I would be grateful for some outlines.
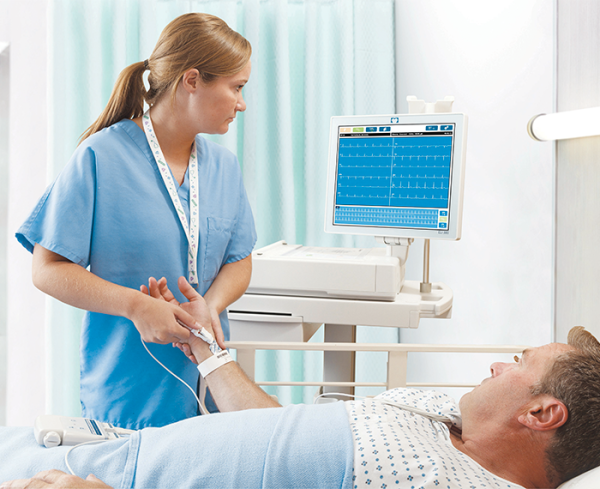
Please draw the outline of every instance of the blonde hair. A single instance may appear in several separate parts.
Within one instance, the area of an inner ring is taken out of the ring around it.
[[[185,71],[194,68],[198,70],[204,83],[209,83],[219,77],[230,76],[242,70],[249,61],[251,54],[251,45],[243,36],[232,30],[221,18],[203,13],[189,13],[177,17],[164,28],[151,55],[148,60],[131,64],[119,74],[107,105],[96,121],[82,134],[81,141],[95,133],[123,119],[132,119],[143,115],[144,101],[151,107],[169,91],[173,97]],[[146,69],[150,70],[148,78],[149,89],[146,91],[143,80],[143,75]]]

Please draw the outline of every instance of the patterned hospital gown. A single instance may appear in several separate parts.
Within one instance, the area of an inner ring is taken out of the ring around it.
[[[394,402],[418,408],[431,413],[448,416],[456,426],[460,428],[460,414],[456,402],[448,396],[434,391],[404,388],[398,388],[386,392],[374,398],[347,402],[346,406],[354,440],[354,465],[353,488],[368,487],[386,489],[396,488],[417,489],[518,489],[522,487],[495,476],[453,446],[450,440],[447,427],[443,423],[433,422],[423,416],[414,414],[396,407],[383,404],[376,398],[385,398]]]

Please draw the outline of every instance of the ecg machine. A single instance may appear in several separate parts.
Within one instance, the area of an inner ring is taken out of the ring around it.
[[[466,117],[462,114],[411,114],[392,116],[369,116],[335,117],[331,118],[325,228],[326,232],[390,237],[413,238],[460,239],[466,139]]]
[[[331,118],[325,222],[325,232],[370,235],[389,245],[385,248],[362,249],[309,247],[279,242],[253,252],[254,271],[247,293],[395,301],[404,284],[405,264],[409,245],[414,238],[460,240],[466,139],[466,117],[462,114],[413,114],[409,115],[336,117]]]
[[[355,341],[355,325],[417,328],[421,317],[445,318],[451,314],[453,296],[450,287],[440,283],[429,283],[428,247],[430,239],[460,240],[461,230],[467,127],[467,118],[464,114],[439,111],[451,108],[453,97],[431,105],[409,97],[409,111],[421,113],[331,117],[325,210],[325,232],[372,236],[387,246],[371,248],[320,248],[277,242],[253,252],[253,274],[246,294],[229,307],[232,340],[305,341],[324,323],[326,342]],[[405,280],[405,267],[409,248],[415,238],[425,240],[423,283]],[[332,376],[353,375],[353,359],[330,353],[332,360],[328,370]]]

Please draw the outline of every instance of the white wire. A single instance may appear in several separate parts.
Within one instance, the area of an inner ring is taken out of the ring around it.
[[[91,444],[103,443],[108,441],[110,440],[90,440],[92,441],[83,442],[74,446],[73,446],[69,449],[65,455],[65,463],[69,471],[72,475],[76,475],[72,469],[68,461],[68,457],[71,452],[76,448],[82,446],[82,445]]]
[[[430,421],[433,429],[437,432],[437,428],[434,422],[440,423],[443,427],[441,431],[445,439],[448,439],[449,435],[449,428],[452,424],[452,420],[447,416],[439,415],[411,406],[399,403],[383,398],[368,398],[364,396],[359,396],[342,393],[323,393],[316,397],[315,398],[313,403],[316,404],[318,399],[330,396],[340,396],[358,399],[370,399],[377,402],[399,408],[408,412],[424,417]]]
[[[382,398],[376,398],[376,400],[384,404],[390,405],[423,417],[429,420],[431,425],[437,436],[438,429],[438,425],[441,425],[441,430],[442,434],[446,440],[449,440],[449,430],[453,420],[447,416],[432,413],[410,406],[398,403]],[[439,423],[437,425],[433,423]]]
[[[181,382],[191,391],[198,403],[200,410],[203,415],[207,415],[209,413],[202,401],[198,397],[193,389],[183,380],[175,374],[162,363],[151,353],[146,344],[140,336],[140,339],[144,347],[150,356],[160,365],[168,372],[174,377]],[[111,440],[93,440],[85,442],[72,446],[65,455],[65,463],[69,471],[72,475],[76,475],[70,465],[68,461],[68,456],[74,449],[83,445],[92,444],[103,443]],[[128,433],[121,432],[120,435],[127,435]]]
[[[367,397],[363,396],[359,396],[343,393],[329,392],[327,393],[323,393],[315,397],[313,401],[313,404],[317,404],[318,399],[323,398],[330,396],[338,396],[347,397],[355,399],[367,399]]]
[[[200,411],[203,415],[208,415],[209,413],[205,406],[196,394],[196,392],[183,380],[175,374],[170,370],[153,355],[148,348],[146,344],[140,336],[140,339],[144,347],[151,357],[168,372],[174,377],[181,382],[191,391],[198,403]]]
[[[374,398],[374,399],[384,404],[391,405],[412,413],[420,415],[434,421],[442,423],[450,423],[453,421],[448,417],[443,415],[439,415],[432,413],[410,406],[394,402],[384,398]]]

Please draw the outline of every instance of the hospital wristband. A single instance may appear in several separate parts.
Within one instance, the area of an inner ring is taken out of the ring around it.
[[[210,357],[197,366],[200,373],[200,375],[204,378],[215,370],[224,365],[232,361],[233,361],[227,350],[223,350]]]

